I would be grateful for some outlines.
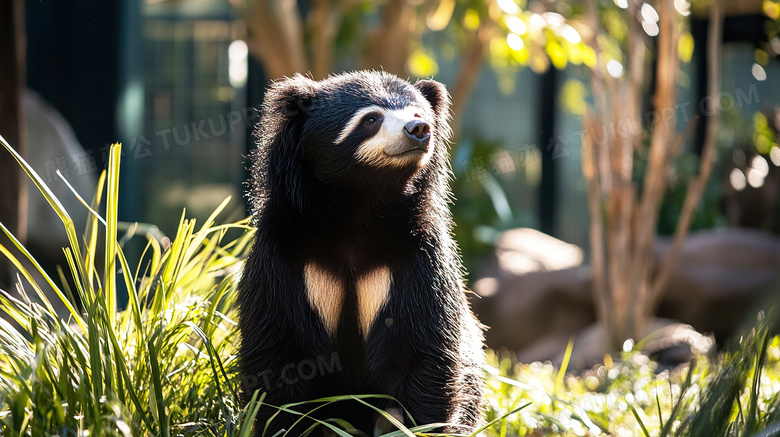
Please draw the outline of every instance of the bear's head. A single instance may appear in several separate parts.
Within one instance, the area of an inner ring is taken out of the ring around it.
[[[416,181],[448,174],[446,143],[450,134],[449,121],[450,99],[443,84],[430,80],[422,80],[413,85],[389,73],[370,71],[359,71],[332,76],[320,82],[298,75],[274,83],[267,92],[259,125],[259,155],[255,176],[266,178],[261,183],[270,190],[287,192],[293,202],[298,204],[314,186],[326,186],[330,189],[358,192],[373,190],[373,194],[390,194],[406,189]]]

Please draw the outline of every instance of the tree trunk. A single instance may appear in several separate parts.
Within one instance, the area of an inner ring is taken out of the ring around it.
[[[719,114],[710,109],[706,122],[705,138],[700,159],[699,174],[689,183],[670,251],[662,262],[656,279],[652,287],[650,299],[650,310],[654,312],[663,296],[664,287],[675,266],[684,242],[687,236],[693,216],[702,196],[717,156],[716,144],[719,121]],[[715,105],[714,97],[720,92],[720,54],[722,42],[723,9],[722,0],[714,0],[710,6],[709,25],[707,40],[707,94],[710,98],[710,104]]]
[[[0,59],[4,60],[0,72],[0,135],[23,156],[26,156],[25,129],[22,99],[25,86],[25,39],[23,5],[23,0],[7,0],[0,2]],[[22,170],[10,154],[0,150],[0,221],[22,241],[26,240],[26,215],[27,195]],[[3,259],[0,263],[0,288],[7,289],[11,282],[8,260]],[[0,244],[6,245],[9,241],[0,235]]]
[[[297,72],[306,73],[310,70],[306,56],[303,33],[303,27],[296,0],[282,0],[278,1],[256,0],[252,5],[247,17],[247,43],[250,53],[261,61],[267,76],[272,79],[279,79]]]
[[[602,29],[598,21],[596,0],[588,0],[587,7],[598,63],[593,71],[592,85],[595,107],[589,109],[585,119],[586,134],[583,138],[583,172],[592,224],[590,231],[595,299],[599,318],[608,335],[609,350],[618,351],[625,339],[639,340],[645,336],[648,321],[653,315],[662,294],[662,288],[688,230],[693,212],[701,197],[715,157],[716,116],[708,120],[708,133],[699,174],[689,187],[671,253],[655,278],[654,247],[659,209],[666,186],[666,180],[679,137],[676,128],[677,78],[680,70],[677,46],[681,31],[673,0],[660,0],[656,3],[659,17],[657,42],[655,94],[651,98],[655,119],[651,126],[641,127],[642,87],[645,69],[646,37],[636,18],[640,1],[629,0],[626,17],[628,21],[627,75],[616,79],[605,74],[596,37]],[[639,190],[632,178],[634,153],[641,148],[644,128],[650,129],[648,163]],[[719,67],[717,49],[720,39],[720,0],[713,7],[708,49],[711,72]],[[719,87],[717,73],[711,73],[710,94],[715,94]]]
[[[406,70],[406,62],[409,56],[411,39],[413,35],[416,16],[415,11],[416,4],[409,0],[388,0],[383,7],[381,24],[371,31],[368,40],[368,44],[361,64],[363,68],[386,71],[404,77]]]
[[[254,0],[246,10],[237,5],[244,17],[247,31],[245,38],[250,54],[260,61],[267,77],[276,80],[298,73],[309,74],[315,79],[323,79],[333,71],[335,58],[334,49],[335,40],[345,15],[363,6],[360,1],[350,0],[333,1],[325,0],[312,0],[302,15],[296,0]],[[365,36],[361,37],[357,64],[364,68],[387,71],[402,77],[407,76],[407,61],[411,51],[425,29],[425,11],[432,12],[437,2],[402,0],[388,0],[381,8],[380,21],[370,29],[365,30]],[[484,50],[495,22],[486,16],[477,30],[471,31],[455,83],[451,91],[453,98],[453,129],[457,137],[460,116],[478,78],[485,60]]]

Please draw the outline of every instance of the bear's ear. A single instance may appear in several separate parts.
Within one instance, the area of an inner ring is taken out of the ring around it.
[[[293,76],[273,83],[269,88],[266,93],[264,106],[271,112],[290,118],[306,113],[312,109],[317,88],[317,83],[311,79],[297,73]]]
[[[441,83],[433,80],[420,80],[415,83],[414,87],[423,95],[430,104],[437,117],[441,120],[449,120],[449,114],[451,102],[450,98],[445,86]]]

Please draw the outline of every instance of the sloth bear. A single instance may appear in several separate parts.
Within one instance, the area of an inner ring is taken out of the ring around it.
[[[450,170],[448,152],[450,98],[443,84],[425,79],[413,85],[385,72],[361,71],[332,76],[319,82],[300,75],[274,83],[267,92],[257,130],[258,148],[254,153],[249,195],[257,231],[238,289],[240,344],[238,360],[245,403],[255,391],[266,392],[264,403],[277,406],[331,396],[371,394],[385,395],[362,400],[390,413],[407,426],[446,422],[439,432],[471,432],[480,424],[483,368],[482,328],[466,303],[458,248],[451,235],[452,221],[448,207]],[[355,430],[370,435],[389,430],[390,423],[364,404],[356,400],[296,406],[298,411],[311,411],[316,419],[340,418],[349,422]],[[300,416],[281,412],[270,424],[266,436],[291,427]],[[262,433],[267,419],[279,410],[263,405],[256,423],[256,433]],[[313,422],[295,424],[294,435],[304,432]]]

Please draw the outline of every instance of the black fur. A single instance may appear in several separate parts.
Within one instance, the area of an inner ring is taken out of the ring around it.
[[[446,432],[471,430],[481,422],[482,370],[482,330],[468,307],[463,291],[461,262],[451,232],[448,184],[449,97],[443,85],[431,80],[419,81],[414,85],[383,72],[356,72],[333,76],[319,83],[298,75],[273,84],[267,92],[257,133],[259,146],[254,153],[250,193],[257,229],[256,240],[246,263],[239,289],[241,343],[239,357],[245,403],[255,390],[267,391],[266,403],[277,405],[345,394],[386,394],[398,400],[419,424],[446,422],[467,427],[445,427]],[[434,152],[426,166],[374,167],[362,164],[354,157],[355,148],[372,133],[357,131],[336,147],[334,140],[357,109],[372,105],[398,110],[414,103],[423,108],[422,118],[430,123]],[[331,339],[317,313],[307,302],[303,266],[314,261],[349,284],[335,338]],[[357,325],[354,278],[379,266],[388,266],[393,279],[387,302],[380,311],[364,342]],[[371,436],[377,416],[358,403],[339,403],[317,412],[316,418],[340,417]],[[272,422],[267,436],[290,426],[298,417],[283,413]],[[267,418],[277,410],[264,407],[258,417],[256,433],[261,434]],[[396,403],[382,399],[370,401],[383,409]],[[305,430],[309,423],[295,426],[299,433]]]

